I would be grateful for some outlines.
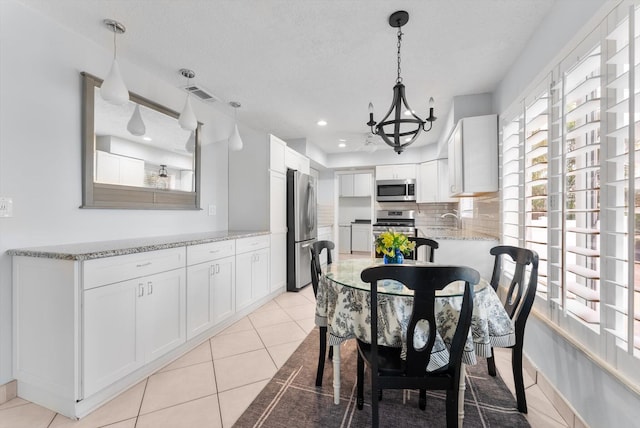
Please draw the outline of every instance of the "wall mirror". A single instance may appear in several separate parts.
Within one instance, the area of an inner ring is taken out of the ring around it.
[[[178,113],[132,93],[129,102],[121,106],[106,103],[99,94],[102,80],[87,73],[81,73],[83,84],[83,199],[81,208],[160,209],[199,209],[200,165],[200,123],[194,132],[183,130],[178,123]],[[139,118],[130,123],[137,113]]]

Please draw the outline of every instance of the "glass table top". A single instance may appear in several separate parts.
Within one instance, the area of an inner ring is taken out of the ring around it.
[[[360,277],[362,271],[367,268],[378,265],[383,265],[383,259],[369,258],[360,258],[335,261],[326,268],[325,276],[328,280],[351,288],[369,291],[370,287],[369,283],[363,282]],[[399,282],[392,280],[378,281],[377,289],[378,293],[402,296],[413,296],[413,291],[409,289]],[[464,281],[457,281],[452,283],[440,291],[436,292],[436,295],[443,296],[451,296],[462,295],[464,291]],[[486,280],[481,278],[480,282],[474,286],[474,291],[477,292],[484,290],[489,284]],[[409,260],[405,259],[404,264],[427,265],[437,265],[439,264],[429,262]]]

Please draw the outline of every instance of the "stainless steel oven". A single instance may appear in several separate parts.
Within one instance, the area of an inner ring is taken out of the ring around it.
[[[416,201],[416,185],[414,179],[403,179],[399,180],[376,180],[376,201],[381,202],[415,201]]]
[[[380,234],[390,229],[404,234],[409,237],[417,237],[417,232],[415,226],[415,212],[412,210],[380,210],[376,212],[376,222],[372,225],[374,242]],[[375,253],[376,258],[381,258],[382,254]]]

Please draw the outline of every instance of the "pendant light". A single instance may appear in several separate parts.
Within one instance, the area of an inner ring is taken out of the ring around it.
[[[192,131],[187,141],[185,146],[185,150],[189,153],[194,153],[196,144],[195,137],[195,131]]]
[[[142,118],[140,111],[139,104],[136,104],[134,111],[127,125],[127,129],[132,135],[137,136],[143,136],[146,132],[146,127]]]
[[[423,130],[427,132],[431,130],[433,123],[436,119],[434,115],[434,99],[430,98],[428,104],[429,116],[423,120],[415,114],[408,104],[405,95],[405,87],[402,82],[401,71],[401,58],[402,26],[409,21],[409,14],[405,11],[398,11],[389,16],[389,25],[397,29],[397,76],[396,83],[393,89],[393,100],[389,110],[382,120],[378,123],[373,119],[374,113],[373,104],[369,102],[369,120],[367,124],[371,129],[372,133],[378,135],[399,154],[409,145],[415,141]],[[403,114],[408,118],[402,118]]]
[[[197,120],[192,108],[190,101],[189,83],[189,79],[195,77],[195,72],[191,70],[187,69],[180,69],[180,73],[187,79],[187,94],[184,106],[182,111],[179,117],[179,124],[183,130],[195,131],[198,125]]]
[[[129,93],[122,78],[116,56],[116,34],[123,34],[126,30],[123,24],[111,19],[104,19],[103,22],[114,34],[114,53],[113,60],[110,71],[100,87],[100,93],[102,98],[108,102],[117,105],[122,105],[129,101]]]
[[[240,103],[233,101],[228,104],[234,108],[234,129],[229,139],[229,149],[233,151],[240,151],[243,147],[243,143],[239,133],[237,122],[237,108],[241,107]]]

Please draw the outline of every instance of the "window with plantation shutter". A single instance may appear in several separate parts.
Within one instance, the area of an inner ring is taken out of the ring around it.
[[[502,240],[503,244],[523,246],[535,250],[540,257],[538,293],[534,307],[541,316],[621,373],[625,379],[640,387],[640,7],[637,2],[622,2],[558,64],[553,65],[548,78],[529,89],[515,107],[501,117],[501,190]]]

